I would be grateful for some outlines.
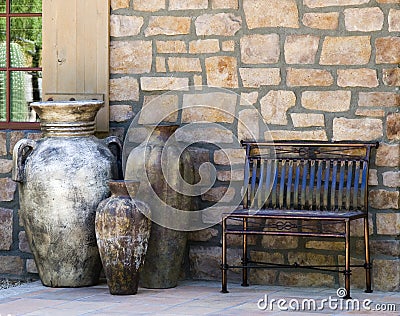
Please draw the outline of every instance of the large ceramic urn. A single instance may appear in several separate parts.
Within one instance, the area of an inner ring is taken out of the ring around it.
[[[149,138],[131,151],[128,157],[125,170],[125,179],[133,180],[135,179],[141,182],[138,198],[149,204],[151,211],[152,225],[148,248],[143,268],[141,272],[140,281],[141,286],[147,288],[170,288],[176,286],[182,271],[182,263],[186,249],[187,237],[187,231],[172,229],[175,221],[185,221],[186,216],[175,215],[192,211],[192,197],[181,193],[170,184],[179,182],[181,178],[188,183],[193,183],[193,166],[189,152],[185,150],[181,152],[176,146],[166,146],[166,143],[174,137],[174,133],[179,126],[175,125],[160,125],[158,126],[146,126],[150,133]],[[182,213],[174,211],[172,210],[182,210]]]
[[[137,293],[140,273],[146,255],[151,228],[150,211],[149,207],[144,203],[134,198],[134,192],[136,192],[140,184],[139,182],[126,182],[122,180],[109,181],[109,185],[111,192],[111,196],[100,203],[97,209],[96,216],[96,236],[100,254],[110,293],[114,295],[133,295]],[[127,187],[129,187],[129,194]]]
[[[22,139],[15,145],[13,153],[13,180],[19,182],[20,214],[42,283],[47,286],[56,287],[77,287],[97,284],[101,268],[101,263],[95,236],[95,213],[98,203],[109,196],[108,180],[118,177],[117,154],[122,147],[117,137],[110,137],[100,141],[94,136],[95,126],[95,117],[104,102],[95,100],[91,101],[39,102],[30,104],[41,119],[41,128],[45,138],[38,140]]]

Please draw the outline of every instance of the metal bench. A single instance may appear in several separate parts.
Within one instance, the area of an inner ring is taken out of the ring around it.
[[[251,268],[306,268],[324,271],[342,272],[345,277],[346,298],[350,298],[350,279],[352,267],[364,267],[366,275],[366,292],[371,292],[371,268],[369,246],[368,207],[368,171],[371,148],[378,148],[378,143],[366,142],[291,142],[287,141],[261,142],[241,141],[246,151],[246,158],[244,168],[243,206],[228,214],[224,214],[222,220],[222,292],[227,294],[227,273],[229,269],[238,268],[242,269],[242,286],[248,286],[248,273]],[[321,265],[281,264],[253,261],[249,258],[247,237],[251,235],[266,235],[343,238],[345,242],[345,265]],[[350,265],[350,222],[363,218],[365,261],[363,265]],[[229,265],[227,261],[227,234],[242,235],[242,245],[243,257],[240,265]],[[335,224],[330,226],[329,231],[324,230],[324,223]]]

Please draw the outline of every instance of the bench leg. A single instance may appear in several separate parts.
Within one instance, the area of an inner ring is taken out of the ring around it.
[[[242,282],[241,286],[249,286],[248,281],[248,268],[245,268],[246,265],[247,267],[248,261],[248,254],[247,235],[246,233],[248,221],[247,218],[243,218],[243,248],[242,267],[243,265],[242,272]]]
[[[350,221],[346,221],[345,224],[345,268],[344,272],[345,278],[345,284],[346,294],[345,299],[349,299],[351,298],[350,293],[350,278],[351,274],[350,265]]]
[[[370,260],[369,238],[369,230],[368,217],[364,218],[364,233],[365,253],[365,262],[366,282],[366,293],[371,293],[373,292],[371,284],[371,276],[372,266]]]
[[[228,293],[227,286],[227,274],[228,266],[226,260],[227,255],[226,236],[226,218],[223,218],[222,223],[222,262],[221,266],[222,276],[222,286],[221,293]]]

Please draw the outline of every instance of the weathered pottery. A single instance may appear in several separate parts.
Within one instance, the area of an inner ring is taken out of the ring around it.
[[[15,145],[13,153],[13,180],[19,182],[20,214],[42,283],[46,286],[57,287],[77,287],[97,284],[101,268],[101,263],[95,236],[95,212],[99,202],[109,196],[108,180],[118,177],[117,159],[110,149],[121,148],[121,144],[117,137],[110,137],[104,140],[99,140],[94,136],[95,124],[94,119],[103,101],[38,102],[31,105],[41,119],[41,127],[45,137],[39,140],[22,139]]]
[[[96,237],[102,263],[110,293],[116,295],[132,295],[137,293],[139,280],[139,273],[145,259],[151,227],[150,212],[149,208],[146,203],[130,198],[139,185],[139,182],[126,182],[121,180],[119,181],[110,181],[109,184],[112,195],[108,198],[100,203],[97,209],[96,216]],[[130,187],[129,194],[126,186]]]
[[[125,173],[125,179],[140,178],[141,187],[147,180],[151,186],[151,193],[145,194],[143,200],[149,203],[153,220],[151,233],[145,262],[141,274],[140,283],[142,287],[149,288],[170,288],[176,286],[181,273],[181,269],[187,241],[187,233],[183,231],[173,230],[156,224],[162,222],[167,222],[171,216],[163,205],[168,205],[175,208],[183,210],[190,210],[192,201],[190,197],[177,192],[168,185],[161,169],[161,156],[166,142],[179,126],[173,125],[149,126],[148,128],[153,131],[147,142],[143,143],[131,151],[128,158]],[[173,161],[179,161],[179,167],[177,171],[172,168],[168,170],[170,179],[178,179],[180,171],[187,182],[191,182],[193,177],[193,170],[190,155],[186,150],[181,154],[178,148],[174,148],[168,147],[168,160]],[[154,203],[155,197],[151,194],[156,194],[163,203],[156,207]]]

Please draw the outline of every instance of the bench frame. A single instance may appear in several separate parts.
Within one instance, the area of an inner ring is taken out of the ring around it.
[[[227,273],[229,269],[242,269],[242,286],[248,286],[248,275],[251,268],[301,268],[344,273],[345,279],[346,299],[350,298],[350,279],[352,267],[364,267],[366,277],[366,292],[371,294],[371,274],[372,266],[370,261],[368,211],[368,174],[371,149],[379,147],[377,142],[351,142],[287,141],[262,142],[242,141],[242,145],[246,151],[246,158],[244,168],[244,180],[243,207],[222,215],[222,293],[227,293]],[[264,235],[341,238],[345,239],[345,265],[320,265],[282,264],[251,261],[248,255],[248,235]],[[350,223],[357,219],[363,219],[364,249],[365,261],[363,265],[350,265]],[[227,234],[242,235],[242,265],[229,265],[227,261]],[[320,226],[318,231],[302,231],[302,224],[308,221],[339,224],[344,230],[326,233]],[[274,220],[272,224],[259,224],[265,220]],[[240,226],[232,226],[231,222],[239,222]]]

